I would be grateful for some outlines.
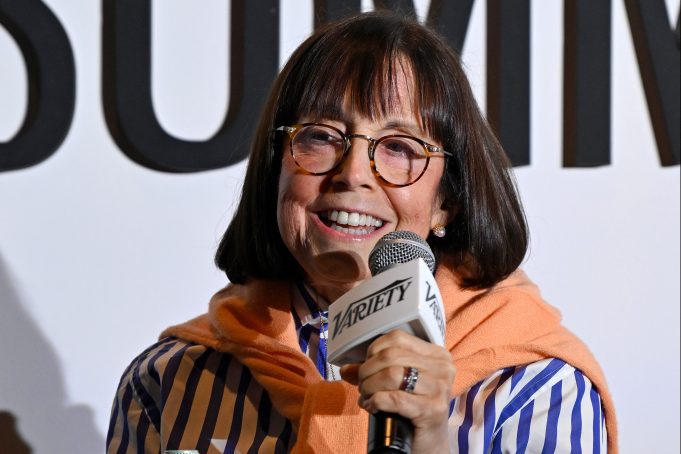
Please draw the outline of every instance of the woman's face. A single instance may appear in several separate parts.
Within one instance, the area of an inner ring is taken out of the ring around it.
[[[368,155],[368,141],[356,138],[341,165],[327,175],[310,175],[298,167],[288,151],[288,142],[284,151],[278,191],[277,220],[282,239],[303,270],[309,283],[331,302],[370,276],[368,265],[369,253],[380,238],[388,232],[399,230],[411,231],[425,238],[436,224],[447,224],[449,214],[441,208],[442,202],[438,194],[439,183],[444,171],[444,158],[431,158],[424,175],[414,184],[404,187],[389,187],[373,174]],[[408,134],[422,139],[434,145],[440,145],[425,134],[416,115],[412,111],[406,88],[407,81],[403,76],[398,88],[399,99],[405,100],[386,117],[374,120],[345,111],[343,121],[320,118],[301,118],[298,122],[323,122],[348,133],[368,135],[376,139],[389,134]]]

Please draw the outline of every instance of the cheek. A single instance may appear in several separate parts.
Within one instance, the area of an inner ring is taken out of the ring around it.
[[[283,240],[287,246],[291,247],[291,243],[294,233],[297,229],[297,221],[299,217],[297,213],[297,205],[295,199],[289,190],[291,185],[286,185],[280,184],[277,205],[277,221],[279,230]]]
[[[314,198],[315,194],[311,190],[313,186],[310,181],[305,181],[305,177],[290,172],[289,169],[283,168],[279,182],[277,206],[277,222],[280,233],[286,245],[290,248],[304,236],[307,212],[307,207]]]
[[[421,221],[429,218],[433,206],[435,206],[435,202],[432,195],[422,193],[415,191],[400,194],[398,197],[391,197],[393,205],[399,216],[405,220],[416,221]]]
[[[431,177],[423,182],[424,184],[409,191],[393,191],[389,196],[398,218],[397,230],[409,230],[425,238],[429,235],[431,229],[435,223],[435,219],[440,211],[440,199],[438,195],[439,179]]]

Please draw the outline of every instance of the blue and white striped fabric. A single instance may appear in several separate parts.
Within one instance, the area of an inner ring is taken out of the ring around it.
[[[299,343],[301,350],[314,361],[323,378],[327,380],[340,380],[340,372],[339,368],[327,362],[328,316],[328,304],[320,298],[313,297],[311,291],[302,284],[298,284],[296,296],[292,303],[292,312],[299,338]]]
[[[580,371],[558,359],[548,359],[527,365],[501,370],[475,385],[453,401],[453,411],[449,421],[450,431],[450,452],[455,453],[542,453],[607,453],[607,439],[604,418],[601,409],[600,397],[590,381]]]
[[[153,454],[172,449],[196,449],[202,454],[229,453],[287,453],[296,441],[291,424],[273,408],[269,396],[253,378],[247,368],[227,354],[176,339],[163,339],[138,356],[123,374],[113,406],[107,441],[107,454]],[[587,378],[571,366],[557,359],[549,359],[532,364],[498,371],[451,402],[450,433],[450,453],[606,453],[605,427],[598,394]],[[325,335],[320,336],[320,327],[327,328],[323,302],[316,302],[302,285],[293,291],[292,315],[297,325],[301,350],[315,362],[321,375],[328,380],[341,378],[337,368],[327,368]]]

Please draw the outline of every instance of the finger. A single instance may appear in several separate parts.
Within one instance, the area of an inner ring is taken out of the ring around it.
[[[383,391],[373,395],[366,399],[360,399],[360,406],[369,412],[374,413],[380,411],[399,414],[411,420],[416,425],[427,420],[446,420],[449,413],[449,400],[441,396],[435,396],[431,397],[414,395],[399,391]]]
[[[412,352],[396,346],[396,347],[385,348],[372,355],[367,357],[367,360],[358,368],[358,374],[360,381],[368,378],[384,369],[394,369],[395,371],[402,371],[406,367],[426,367],[422,358]],[[401,372],[397,373],[401,376]]]
[[[395,367],[384,369],[377,373],[360,382],[359,390],[361,395],[366,399],[379,392],[386,391],[400,391],[410,393],[405,388],[410,371],[409,368]],[[444,378],[435,376],[431,374],[424,374],[415,368],[416,376],[411,393],[422,395],[441,395],[448,394],[448,389],[452,387]]]
[[[357,386],[359,383],[359,378],[358,376],[360,364],[349,364],[343,366],[340,368],[341,378],[347,382],[353,385]]]
[[[404,368],[412,367],[416,368],[423,373],[430,373],[436,376],[445,378],[451,376],[453,380],[454,368],[453,363],[449,354],[439,355],[436,357],[417,354],[399,347],[392,347],[383,349],[374,355],[370,357],[359,367],[358,376],[360,382],[375,374],[380,372],[385,369],[390,369],[396,374],[393,378],[393,382],[402,376]]]
[[[367,358],[375,355],[386,348],[395,347],[406,349],[406,350],[419,353],[430,352],[433,348],[438,346],[425,341],[424,340],[398,329],[396,329],[381,336],[370,344],[367,350]]]

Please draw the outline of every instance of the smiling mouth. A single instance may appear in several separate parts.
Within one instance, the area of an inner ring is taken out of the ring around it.
[[[365,213],[354,212],[350,212],[339,210],[330,210],[318,213],[321,220],[329,227],[341,233],[355,235],[367,235],[372,233],[383,225],[383,221]]]

